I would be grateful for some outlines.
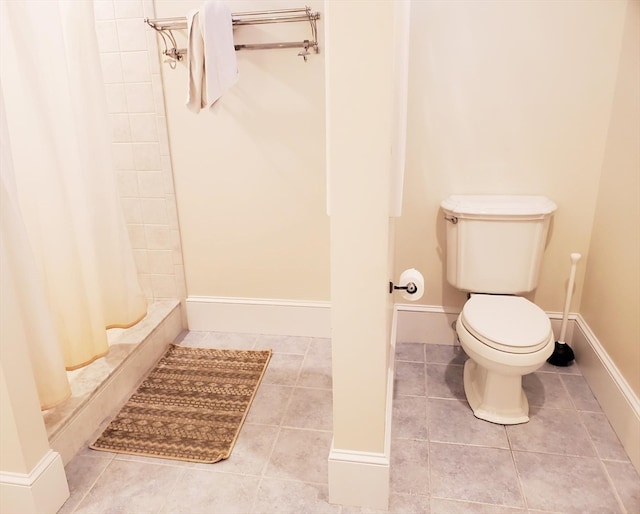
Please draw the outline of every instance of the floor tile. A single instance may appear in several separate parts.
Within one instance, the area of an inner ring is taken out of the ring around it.
[[[466,399],[464,391],[463,380],[463,366],[459,365],[453,365],[427,364],[427,396],[437,398],[453,398]]]
[[[540,408],[530,419],[528,423],[507,426],[507,433],[513,450],[517,450],[579,456],[595,456],[595,451],[589,435],[581,422],[580,415],[577,411],[557,409]]]
[[[394,397],[408,395],[426,397],[426,387],[425,366],[423,363],[402,361],[395,362],[394,393]]]
[[[236,475],[200,470],[190,470],[190,472],[181,476],[170,493],[162,510],[162,514],[188,514],[212,512],[222,512],[226,514],[245,514],[249,512],[257,494],[260,479],[255,477]]]
[[[628,513],[640,513],[640,477],[634,467],[630,462],[624,462],[604,461],[604,465],[622,502]]]
[[[495,505],[443,499],[437,498],[432,498],[430,505],[430,514],[524,514],[528,511],[524,509],[512,507],[506,507]]]
[[[280,425],[284,417],[289,400],[295,387],[269,384],[263,382],[260,385],[254,398],[246,419],[246,423],[269,425]]]
[[[270,477],[326,484],[328,480],[328,458],[332,437],[330,432],[310,430],[282,428],[277,439],[268,465],[265,474]]]
[[[260,476],[268,463],[272,450],[279,431],[278,427],[261,425],[254,425],[245,423],[242,428],[229,458],[212,464],[198,463],[188,463],[189,467],[203,470],[256,476]]]
[[[65,472],[69,486],[70,496],[59,511],[59,514],[65,514],[73,512],[88,491],[110,463],[112,459],[97,458],[81,455],[73,459],[65,468]]]
[[[546,362],[536,371],[543,372],[560,374],[581,375],[580,369],[578,365],[574,360],[567,366],[556,366]]]
[[[601,462],[595,458],[520,452],[514,452],[514,457],[527,503],[528,508],[566,513],[584,514],[589,513],[600,514],[621,512],[618,503],[609,485]]]
[[[430,443],[431,487],[431,493],[433,497],[477,502],[516,507],[523,507],[524,504],[516,472],[510,451],[502,449],[480,447],[438,443]]]
[[[455,443],[503,448],[509,448],[505,427],[476,418],[466,401],[454,399],[443,399],[429,398],[427,406],[428,432],[430,441]]]
[[[268,384],[288,385],[292,386],[296,384],[304,357],[303,355],[298,355],[274,353],[272,355],[262,382]]]
[[[592,440],[597,452],[598,456],[603,459],[627,461],[628,457],[623,447],[605,415],[603,413],[589,412],[580,412],[581,418]]]
[[[395,357],[396,361],[425,362],[425,344],[419,343],[411,343],[397,342],[396,344]]]
[[[326,485],[314,484],[269,478],[265,478],[261,483],[254,506],[251,512],[258,514],[276,513],[281,514],[298,514],[302,513],[325,514],[341,514],[341,506],[328,504],[328,490]]]
[[[554,408],[571,409],[575,408],[568,393],[559,375],[551,373],[533,373],[524,376],[522,382],[522,386],[528,400],[530,407],[537,407],[541,406]]]
[[[413,494],[398,494],[390,493],[388,509],[383,510],[360,507],[344,506],[341,514],[429,514],[429,496]]]
[[[427,439],[427,406],[426,399],[421,397],[401,396],[393,399],[392,414],[392,438]]]
[[[463,365],[468,358],[462,347],[459,345],[438,345],[428,344],[425,346],[426,358],[426,362],[434,364],[452,364]]]
[[[561,375],[561,379],[565,386],[577,410],[601,412],[601,408],[584,377],[577,375]]]
[[[303,362],[299,378],[297,384],[298,386],[332,389],[332,372],[331,343],[329,339],[313,338],[310,343]]]
[[[305,354],[312,338],[308,337],[286,336],[272,335],[258,335],[256,341],[256,347],[272,349],[273,353],[281,353],[303,355]]]
[[[195,346],[209,348],[232,349],[246,350],[255,348],[256,335],[254,334],[228,333],[218,332],[206,332],[204,335]]]
[[[331,431],[333,427],[332,406],[332,391],[324,389],[318,389],[295,387],[282,422],[283,426],[299,428],[304,428]]]
[[[390,484],[390,489],[392,493],[397,493],[429,495],[429,443],[426,441],[406,439],[393,439],[391,445]]]
[[[186,468],[129,461],[113,460],[101,475],[96,483],[74,512],[95,514],[108,513],[130,513],[134,512],[138,514],[157,512],[163,507],[167,498],[184,472]]]

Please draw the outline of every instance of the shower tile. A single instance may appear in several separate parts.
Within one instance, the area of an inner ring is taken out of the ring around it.
[[[122,52],[140,51],[147,51],[146,30],[146,26],[142,21],[142,17],[138,18],[122,19],[117,20],[117,32],[119,47]]]
[[[162,512],[169,513],[182,513],[186,514],[210,512],[222,512],[226,514],[246,514],[250,509],[256,496],[260,480],[258,477],[236,475],[215,472],[213,468],[207,471],[198,469],[191,470],[179,477],[175,485],[169,492]]]
[[[299,482],[288,480],[282,480],[271,478],[264,478],[261,482],[252,513],[259,514],[271,512],[281,514],[297,514],[305,512],[316,514],[340,514],[344,512],[339,505],[328,504],[328,488],[324,485]]]
[[[622,502],[628,513],[640,512],[640,477],[634,467],[630,462],[624,462],[604,461],[604,465]]]
[[[129,18],[142,17],[143,15],[142,0],[114,0],[115,16],[117,19],[124,18]]]
[[[438,443],[430,443],[431,481],[431,494],[435,497],[449,499],[471,501],[514,507],[524,507],[516,470],[509,450],[501,449]]]
[[[296,387],[293,392],[288,405],[285,416],[282,422],[283,426],[298,428],[302,428],[331,431],[333,426],[332,405],[332,391],[324,389],[316,389]]]
[[[598,456],[602,459],[628,461],[628,457],[623,447],[605,415],[603,413],[587,412],[581,412],[580,415],[583,422],[586,427],[596,449]]]
[[[113,0],[94,0],[94,18],[97,20],[110,20],[114,19],[115,15],[114,10]]]
[[[452,398],[465,399],[463,380],[463,366],[450,364],[449,365],[431,364],[427,364],[427,394],[429,397],[446,398]]]
[[[134,225],[128,224],[127,228],[132,246],[133,249],[147,249],[145,230],[143,225]]]
[[[133,151],[131,143],[112,143],[112,153],[114,164],[114,170],[122,170],[129,171],[134,169]]]
[[[148,272],[154,274],[173,274],[174,268],[172,257],[172,253],[170,251],[162,250],[154,250],[147,252]]]
[[[265,473],[265,477],[281,478],[326,484],[328,479],[328,458],[332,437],[332,432],[297,429],[281,428]]]
[[[126,143],[131,142],[131,132],[129,122],[129,114],[110,114],[109,116],[111,124],[112,134],[112,141],[116,143]]]
[[[158,143],[133,143],[132,147],[135,169],[139,171],[161,171],[161,164]]]
[[[151,82],[151,76],[148,59],[148,52],[146,51],[125,52],[120,54],[122,62],[122,78],[125,83],[130,83]]]
[[[429,479],[429,443],[423,440],[401,439],[393,439],[391,443],[390,482],[390,491],[393,493],[401,493],[415,495],[428,495],[430,490]]]
[[[397,362],[398,361],[425,362],[425,345],[420,343],[412,343],[398,342],[396,345],[395,357]]]
[[[142,209],[139,200],[135,198],[121,198],[120,202],[125,222],[128,224],[142,224],[143,222]]]
[[[586,512],[609,513],[620,512],[616,499],[609,485],[601,463],[596,458],[519,452],[515,451],[514,457],[525,497],[529,508],[558,512],[582,514]]]
[[[123,68],[120,53],[102,53],[100,56],[104,84],[123,83]]]
[[[540,408],[534,415],[532,412],[528,423],[506,426],[507,432],[513,450],[517,450],[581,456],[594,456],[595,452],[589,436],[582,424],[578,411],[556,409]]]
[[[457,345],[443,345],[425,344],[426,362],[432,364],[449,364],[462,365],[468,358],[461,346]]]
[[[426,399],[422,397],[400,396],[393,399],[392,429],[391,434],[393,438],[427,440],[427,406]]]
[[[126,113],[127,109],[125,89],[124,84],[120,83],[115,84],[105,84],[105,89],[108,113]]]
[[[95,26],[99,51],[103,53],[119,51],[118,34],[116,27],[116,22],[112,20],[103,20],[99,21],[96,21]]]
[[[282,336],[270,335],[258,335],[257,344],[258,345],[265,348],[271,348],[274,353],[281,353],[303,355],[305,354],[309,346],[311,339],[310,337]]]
[[[466,402],[455,399],[439,399],[429,398],[427,408],[428,432],[430,441],[444,442],[502,448],[509,448],[505,427],[501,425],[495,424],[476,418]]]
[[[163,250],[170,248],[171,236],[170,230],[166,226],[158,225],[147,225],[144,227],[147,246],[147,250]]]
[[[165,201],[163,198],[141,198],[139,201],[141,206],[143,221],[146,224],[151,224],[168,225],[168,219]]]
[[[116,174],[116,181],[118,193],[121,198],[138,198],[138,184],[137,173],[134,171],[118,171]]]
[[[137,174],[140,191],[140,198],[152,198],[165,199],[166,197],[164,182],[164,173],[160,171],[139,171]]]
[[[161,157],[166,157],[170,156],[170,151],[167,128],[166,119],[164,116],[156,116],[157,135],[157,139],[159,143],[160,153]],[[173,192],[173,184],[170,191]]]
[[[131,137],[133,142],[158,142],[157,116],[153,113],[134,113],[129,115],[131,131]]]
[[[170,492],[184,472],[184,468],[171,466],[128,461],[112,460],[108,466],[74,512],[79,514],[101,512],[158,512],[163,506]],[[139,479],[144,476],[144,480]]]
[[[154,298],[161,299],[177,298],[176,284],[174,275],[165,275],[149,274],[151,285],[153,290]]]
[[[575,407],[579,410],[586,411],[601,412],[601,408],[583,376],[566,375],[562,375],[561,379],[570,395]]]
[[[259,387],[252,404],[246,419],[246,423],[250,423],[262,425],[269,425],[280,426],[284,417],[288,403],[294,388],[289,386],[274,385],[262,383]]]
[[[522,386],[530,406],[541,406],[555,408],[570,409],[574,409],[572,401],[563,384],[559,375],[550,373],[532,373],[523,377]]]
[[[153,113],[155,109],[153,90],[150,83],[148,82],[134,83],[128,83],[124,85],[128,112],[131,113]]]

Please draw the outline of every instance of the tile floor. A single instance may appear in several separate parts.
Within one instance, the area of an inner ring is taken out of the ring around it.
[[[640,513],[640,480],[577,367],[557,368],[546,365],[538,372],[526,377],[524,383],[531,407],[531,422],[523,425],[504,427],[475,419],[467,407],[462,388],[462,366],[466,357],[459,347],[398,342],[392,440],[390,509],[391,513],[515,513],[536,512],[587,513]],[[82,450],[66,467],[71,494],[60,513],[170,513],[351,514],[380,512],[327,504],[327,458],[331,440],[331,392],[330,341],[323,339],[188,332],[179,343],[191,346],[242,348],[273,348],[274,354],[231,457],[226,461],[208,465]]]

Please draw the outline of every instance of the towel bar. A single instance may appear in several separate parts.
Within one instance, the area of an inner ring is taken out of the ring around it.
[[[238,44],[234,45],[235,50],[277,49],[282,48],[303,48],[298,54],[306,62],[310,47],[315,53],[319,53],[316,22],[320,17],[320,12],[312,12],[309,6],[303,8],[281,9],[232,13],[232,26],[238,26],[274,23],[309,22],[311,31],[311,38],[301,41],[246,44]],[[144,18],[144,22],[157,31],[163,40],[165,48],[162,53],[175,61],[182,60],[187,51],[183,48],[177,48],[177,42],[172,30],[183,30],[187,28],[187,22],[186,17],[172,17],[155,19]]]

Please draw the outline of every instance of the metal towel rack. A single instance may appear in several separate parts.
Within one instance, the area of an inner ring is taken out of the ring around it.
[[[238,44],[234,45],[235,50],[275,49],[284,48],[303,48],[297,55],[302,57],[306,63],[309,49],[313,49],[315,53],[319,53],[316,22],[320,17],[320,12],[312,12],[309,6],[301,8],[282,9],[232,13],[232,26],[293,22],[309,22],[311,31],[311,39],[293,42],[282,42],[247,44]],[[153,19],[145,18],[144,22],[157,31],[163,40],[165,48],[162,53],[172,59],[175,67],[175,61],[181,61],[188,50],[183,48],[179,49],[172,30],[184,30],[188,27],[186,17],[174,17],[169,18]]]

